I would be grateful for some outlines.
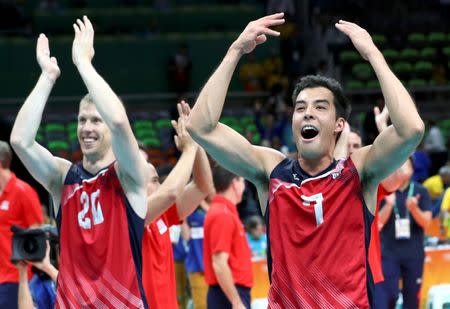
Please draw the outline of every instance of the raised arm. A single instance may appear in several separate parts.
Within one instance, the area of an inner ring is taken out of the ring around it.
[[[209,196],[211,197],[214,195],[215,191],[212,178],[212,174],[209,162],[205,152],[200,146],[197,150],[196,156],[193,167],[193,180],[186,186],[181,194],[177,198],[176,204],[179,217],[182,220],[191,214],[200,204],[203,200]]]
[[[180,116],[178,122],[172,121],[173,126],[176,131],[175,142],[177,147],[182,153],[180,158],[175,166],[158,189],[149,196],[147,201],[148,209],[146,219],[146,224],[150,223],[167,210],[172,205],[176,202],[178,197],[181,196],[191,175],[194,161],[196,157],[198,146],[189,135],[186,130],[185,123],[186,119]],[[181,104],[178,104],[177,107],[181,116]]]
[[[186,186],[181,194],[177,198],[176,202],[178,214],[180,219],[183,219],[190,215],[200,204],[207,196],[212,197],[215,193],[213,182],[211,169],[208,158],[205,151],[200,147],[198,147],[192,170],[193,180]],[[183,119],[187,121],[190,111],[188,104],[183,104],[181,110]]]
[[[348,122],[346,122],[343,130],[340,135],[335,147],[334,151],[334,155],[333,155],[336,160],[347,158],[349,155],[348,145],[350,132],[351,132],[350,126]]]
[[[99,113],[111,131],[112,135],[112,145],[114,154],[117,160],[117,167],[120,180],[126,192],[131,192],[135,193],[140,192],[145,189],[148,176],[145,159],[140,155],[138,145],[133,133],[123,104],[107,83],[96,71],[91,62],[94,55],[94,49],[93,45],[94,35],[94,31],[91,23],[85,15],[82,22],[79,18],[73,26],[75,33],[72,49],[72,59],[80,74],[90,94]]]
[[[424,124],[418,113],[414,103],[408,92],[399,80],[390,69],[385,60],[382,54],[374,44],[369,34],[363,29],[356,24],[344,21],[340,21],[335,25],[339,30],[348,35],[356,48],[364,59],[369,61],[374,70],[379,81],[392,124],[380,133],[372,145],[364,148],[354,153],[352,157],[362,178],[362,183],[369,184],[374,188],[378,183],[401,165],[413,151],[420,141],[424,132]]]
[[[70,166],[71,163],[61,158],[55,157],[46,149],[36,142],[36,135],[41,121],[44,108],[56,80],[60,74],[60,70],[55,57],[50,57],[49,41],[44,34],[41,33],[37,41],[36,52],[37,61],[42,71],[40,76],[34,88],[25,101],[16,118],[10,137],[10,141],[13,148],[27,169],[35,179],[49,191],[54,198],[58,199],[61,192],[63,180]],[[54,200],[55,213],[57,213],[59,206],[59,200]]]
[[[282,154],[272,149],[252,146],[246,139],[235,131],[219,122],[230,81],[240,59],[244,54],[252,52],[257,45],[264,43],[267,39],[266,35],[279,36],[279,33],[269,28],[284,23],[283,12],[267,16],[251,22],[247,26],[237,39],[233,42],[223,60],[201,91],[190,116],[188,124],[188,131],[194,139],[200,145],[217,161],[231,171],[248,179],[258,185],[267,181],[268,175],[276,164],[284,158]]]

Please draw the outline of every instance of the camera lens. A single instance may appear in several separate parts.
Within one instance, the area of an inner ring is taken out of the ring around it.
[[[38,242],[36,238],[34,237],[27,237],[24,241],[23,246],[23,250],[28,254],[34,254],[38,249]]]

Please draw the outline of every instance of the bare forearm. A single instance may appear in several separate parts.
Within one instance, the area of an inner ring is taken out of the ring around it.
[[[414,103],[409,93],[399,80],[390,69],[380,51],[376,50],[370,55],[369,60],[376,74],[380,84],[393,126],[394,126],[399,136],[409,138],[413,135],[418,135],[422,136],[424,127],[423,122],[418,113]]]
[[[236,68],[238,62],[241,57],[241,53],[232,47],[231,46],[222,62],[210,78],[202,90],[193,108],[191,113],[188,127],[194,132],[209,132],[214,129],[217,125],[221,115],[225,100],[227,91],[233,74]]]
[[[56,282],[57,280],[58,273],[59,273],[57,269],[51,264],[49,264],[43,269],[42,269],[52,280],[52,281]]]
[[[392,213],[393,207],[393,205],[386,204],[379,212],[379,222],[381,225],[385,225]]]
[[[17,116],[11,133],[11,142],[13,146],[18,146],[29,147],[34,143],[36,135],[40,125],[44,108],[55,82],[49,78],[45,74],[41,74],[34,88],[23,104]]]
[[[222,290],[225,294],[229,301],[233,304],[241,302],[239,294],[234,283],[231,270],[228,265],[229,264],[222,263],[214,265],[214,271],[218,282]]]
[[[31,294],[28,283],[28,280],[26,272],[24,274],[20,274],[19,277],[18,301],[18,308],[21,309],[30,309],[34,308],[33,302]]]
[[[178,162],[158,189],[158,190],[148,197],[147,204],[146,224],[150,223],[167,210],[170,206],[174,204],[183,191],[189,179],[192,170],[192,166],[195,156],[197,146],[193,146],[185,150],[182,154]]]
[[[165,180],[161,185],[163,189],[176,192],[177,197],[181,193],[188,182],[190,178],[192,172],[192,168],[195,158],[197,150],[198,145],[192,145],[184,150],[177,163]]]
[[[200,147],[198,147],[193,167],[193,180],[199,189],[204,193],[210,195],[214,194],[215,189],[214,189],[211,169],[208,158],[205,151]]]
[[[97,109],[105,122],[112,130],[121,124],[128,120],[126,114],[125,108],[120,100],[105,80],[100,76],[91,63],[81,63],[77,68],[89,93],[92,97]]]

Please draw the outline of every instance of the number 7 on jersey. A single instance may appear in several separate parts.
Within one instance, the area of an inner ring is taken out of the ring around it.
[[[314,210],[315,214],[316,224],[318,226],[322,224],[324,220],[323,217],[323,205],[322,203],[324,199],[322,193],[319,193],[314,195],[310,196],[301,195],[301,199],[303,200],[303,204],[306,206],[310,206],[313,201],[314,205]]]

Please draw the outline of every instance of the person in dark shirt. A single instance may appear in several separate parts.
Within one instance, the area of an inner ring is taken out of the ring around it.
[[[385,281],[375,287],[375,308],[394,308],[399,294],[399,279],[402,278],[403,284],[402,292],[403,298],[403,308],[418,308],[419,303],[418,295],[421,285],[424,257],[424,230],[432,219],[430,197],[426,188],[411,179],[414,171],[412,159],[410,157],[397,172],[404,177],[404,184],[394,193],[386,198],[382,204],[379,216],[382,227],[381,233],[382,265]]]

